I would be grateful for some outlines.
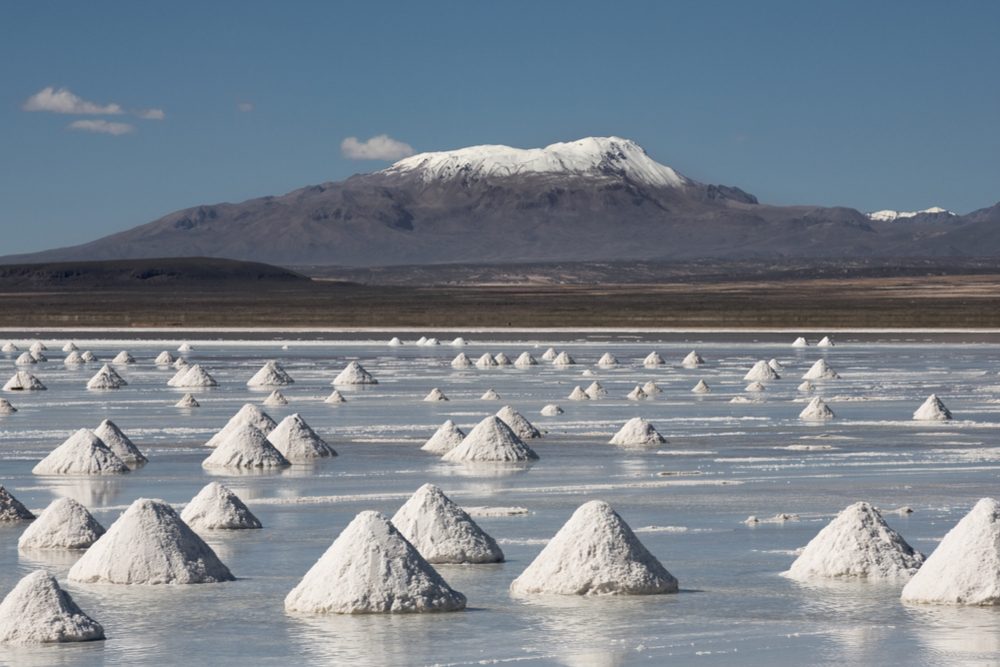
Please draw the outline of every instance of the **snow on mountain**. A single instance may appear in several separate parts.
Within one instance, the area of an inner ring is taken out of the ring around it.
[[[891,222],[915,217],[919,215],[934,215],[945,214],[949,216],[955,216],[958,214],[943,208],[935,206],[930,208],[918,211],[910,211],[882,210],[871,212],[866,214],[869,219],[876,221]]]
[[[381,173],[388,174],[401,174],[418,173],[424,181],[461,178],[507,177],[526,174],[568,174],[596,177],[617,176],[659,187],[679,187],[689,184],[689,180],[674,170],[651,159],[642,147],[630,140],[616,137],[588,137],[577,141],[552,144],[543,148],[522,149],[501,145],[480,145],[450,151],[422,153],[400,160]]]

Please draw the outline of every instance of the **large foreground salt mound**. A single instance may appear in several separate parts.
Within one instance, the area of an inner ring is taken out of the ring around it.
[[[284,418],[267,436],[267,440],[289,461],[293,463],[307,463],[319,458],[337,456],[336,452],[314,431],[297,412]]]
[[[507,405],[500,409],[495,415],[506,423],[517,436],[523,440],[539,438],[542,436],[541,432],[526,418],[511,406]]]
[[[34,644],[91,641],[105,639],[104,630],[100,624],[85,614],[76,604],[70,595],[60,587],[55,578],[43,570],[37,570],[23,577],[0,604],[0,643],[11,644]]]
[[[127,473],[130,469],[98,436],[86,429],[79,429],[38,463],[32,470],[33,474],[40,475],[98,475]]]
[[[70,498],[63,497],[55,500],[42,512],[36,520],[27,527],[18,540],[18,549],[85,549],[92,545],[105,531],[84,506]]]
[[[517,462],[538,459],[538,455],[519,438],[503,420],[495,416],[491,416],[484,419],[472,429],[460,444],[442,455],[442,460],[454,462]]]
[[[22,370],[18,370],[7,382],[3,387],[3,391],[25,391],[46,390],[45,386],[39,379],[29,372]]]
[[[635,417],[626,422],[616,434],[610,439],[609,444],[624,446],[643,446],[661,444],[666,442],[665,438],[655,429],[651,423],[640,417]]]
[[[127,385],[127,383],[109,364],[104,364],[100,370],[88,381],[86,387],[93,390],[117,389]]]
[[[764,360],[758,360],[743,378],[746,381],[764,381],[780,379],[780,375]]]
[[[817,421],[833,419],[835,416],[832,410],[819,396],[812,398],[807,406],[799,414],[800,419],[808,421]]]
[[[786,574],[791,578],[805,581],[816,578],[864,578],[870,580],[883,580],[900,581],[908,579],[923,563],[923,556],[912,549],[906,541],[886,524],[880,513],[867,502],[857,502],[843,510],[808,543]]]
[[[452,449],[460,444],[465,437],[465,433],[458,428],[452,420],[446,420],[424,444],[420,450],[438,454],[442,454]]]
[[[921,568],[903,589],[901,599],[907,602],[973,605],[1000,605],[1000,503],[992,498],[983,498],[945,536]]]
[[[913,419],[921,421],[946,421],[952,419],[952,414],[940,399],[935,394],[931,394],[925,401],[913,414]]]
[[[208,469],[218,468],[241,469],[251,468],[264,469],[276,468],[289,466],[290,462],[267,440],[268,436],[251,423],[243,423],[226,431],[223,438],[208,457],[202,463],[202,467]]]
[[[366,613],[400,613],[454,611],[465,609],[466,597],[451,588],[437,572],[381,513],[366,511],[358,514],[285,599],[285,610],[301,612],[361,614]]]
[[[248,403],[243,405],[237,413],[226,423],[222,429],[206,442],[206,446],[215,447],[225,438],[228,432],[243,424],[250,424],[262,431],[265,435],[270,433],[275,428],[277,424],[269,415],[253,404]]]
[[[378,381],[356,361],[351,361],[335,378],[331,384],[336,385],[370,385],[378,384]]]
[[[836,379],[840,377],[833,368],[828,365],[825,359],[820,358],[811,367],[801,378],[807,380]]]
[[[0,485],[0,523],[5,523],[34,520],[35,516],[2,485]]]
[[[425,484],[393,515],[392,523],[429,563],[488,563],[504,561],[504,555],[494,539],[487,534],[470,518],[468,514],[446,496],[440,488],[432,484]]]
[[[246,383],[248,387],[261,387],[284,386],[295,382],[292,378],[277,361],[271,360],[265,363],[263,367],[256,372]]]
[[[187,584],[210,583],[234,580],[233,576],[212,550],[178,515],[167,503],[161,500],[138,498],[84,554],[70,570],[68,576],[69,580],[87,583],[144,584]]]
[[[212,482],[207,485],[186,505],[181,513],[180,518],[194,530],[239,529],[258,529],[262,527],[261,523],[237,495],[219,482]]]
[[[146,464],[148,460],[124,432],[112,421],[105,418],[94,431],[94,435],[101,439],[120,459],[132,468]]]
[[[590,501],[579,507],[536,558],[510,586],[511,592],[517,595],[548,594],[578,595],[657,594],[678,592],[678,582],[641,543],[626,523],[605,501]]]

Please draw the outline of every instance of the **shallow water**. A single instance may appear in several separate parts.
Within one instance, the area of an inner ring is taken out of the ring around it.
[[[836,348],[790,348],[791,335],[566,336],[560,341],[476,334],[462,351],[474,359],[484,352],[540,355],[549,344],[569,351],[577,366],[455,371],[449,366],[455,347],[389,347],[362,334],[349,339],[195,340],[189,358],[209,369],[221,386],[196,392],[201,409],[173,408],[184,391],[165,387],[174,371],[155,367],[150,360],[162,349],[176,349],[178,342],[73,338],[104,360],[127,348],[140,363],[118,369],[130,384],[121,390],[96,392],[83,388],[100,363],[67,370],[59,341],[47,336],[49,361],[30,368],[48,387],[47,392],[3,393],[21,411],[0,419],[0,481],[36,513],[61,494],[83,501],[106,527],[137,497],[158,497],[180,506],[212,479],[220,479],[246,500],[265,530],[212,534],[208,540],[239,580],[215,586],[137,587],[65,583],[76,554],[17,553],[18,526],[0,526],[0,591],[7,592],[26,572],[42,566],[60,578],[83,609],[106,626],[107,642],[0,651],[0,661],[10,664],[459,664],[525,661],[537,664],[612,665],[638,663],[799,664],[995,664],[1000,653],[1000,610],[906,606],[898,601],[899,587],[854,583],[807,586],[780,577],[799,549],[841,508],[863,498],[886,510],[910,505],[911,515],[886,514],[888,522],[925,554],[980,496],[996,495],[1000,456],[1000,344],[946,342],[888,334],[860,341],[843,334]],[[440,566],[441,574],[470,600],[467,612],[409,616],[315,617],[285,614],[282,599],[357,512],[369,508],[390,514],[424,482],[434,482],[465,507],[526,507],[527,513],[477,518],[508,555],[503,565]],[[609,501],[682,584],[679,595],[613,599],[512,599],[506,589],[580,503],[595,497]],[[201,469],[205,442],[244,402],[259,402],[270,392],[246,388],[245,381],[268,359],[278,359],[297,382],[282,390],[291,404],[265,410],[276,419],[297,411],[340,453],[334,460],[274,473],[216,477]],[[466,429],[505,404],[513,405],[547,434],[531,443],[542,459],[525,469],[465,468],[424,453],[418,447],[448,417]],[[94,428],[104,417],[111,418],[145,451],[151,463],[139,471],[110,479],[32,476],[31,466],[78,427]],[[843,376],[840,380],[815,383],[838,417],[825,425],[805,424],[796,418],[808,397],[795,390],[801,375],[821,355]],[[604,443],[631,416],[645,416],[670,440],[659,448],[625,450]],[[730,398],[744,395],[742,376],[756,360],[775,357],[786,366],[782,380],[769,383],[760,403],[731,404]],[[347,404],[324,404],[332,379],[350,359],[357,359],[381,381],[375,388],[343,391]],[[912,422],[910,415],[932,391],[942,397],[957,419],[947,424]],[[574,386],[595,379],[610,391],[606,400],[582,402],[565,400]],[[651,401],[624,400],[633,385],[653,379],[664,391]],[[678,362],[695,346],[708,362],[699,370],[680,369]],[[745,526],[747,515],[770,518],[783,511],[799,519]],[[622,367],[606,370],[593,365],[605,350],[617,355]],[[655,348],[669,365],[645,370],[640,361]],[[437,386],[452,400],[426,404],[420,399]],[[0,355],[2,381],[13,373],[15,355]],[[699,397],[688,390],[704,378],[714,392]],[[538,411],[552,401],[566,414],[543,418]],[[477,400],[491,386],[503,396],[497,403]]]

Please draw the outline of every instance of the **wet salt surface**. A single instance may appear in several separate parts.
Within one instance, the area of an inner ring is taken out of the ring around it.
[[[354,336],[350,341],[194,340],[190,360],[203,365],[221,386],[193,392],[203,407],[187,410],[172,406],[187,391],[165,387],[174,370],[154,367],[152,357],[178,344],[89,336],[72,338],[104,360],[127,348],[139,363],[115,368],[130,384],[117,391],[88,391],[83,387],[101,363],[66,369],[59,349],[66,338],[46,338],[50,361],[31,367],[49,391],[5,394],[20,411],[0,418],[0,481],[35,512],[62,494],[83,502],[106,527],[135,497],[159,497],[179,507],[215,478],[235,490],[264,524],[264,530],[212,535],[208,540],[239,580],[219,585],[142,587],[70,584],[64,577],[78,556],[68,552],[18,554],[16,540],[23,526],[0,526],[0,589],[4,594],[28,571],[42,567],[56,575],[85,611],[105,625],[107,642],[28,649],[0,648],[0,662],[41,665],[162,663],[329,664],[469,664],[522,661],[538,664],[614,664],[713,661],[728,664],[829,664],[992,664],[1000,650],[1000,610],[916,607],[899,604],[899,586],[853,584],[803,585],[781,577],[803,545],[844,506],[861,499],[883,508],[913,507],[913,515],[885,517],[915,548],[928,553],[979,497],[998,494],[1000,407],[997,397],[1000,344],[935,343],[926,335],[869,337],[862,344],[841,333],[834,348],[790,348],[793,336],[720,335],[591,339],[585,334],[515,341],[468,334],[465,347],[391,347]],[[433,482],[464,507],[477,508],[477,522],[504,546],[506,564],[438,567],[445,579],[469,598],[468,612],[411,616],[317,617],[285,614],[283,598],[359,510],[375,509],[390,515],[424,482]],[[679,595],[621,599],[511,599],[506,590],[579,504],[595,497],[609,501],[681,584]],[[201,468],[205,442],[245,402],[261,403],[270,389],[250,390],[244,384],[267,359],[278,359],[296,382],[282,389],[290,405],[266,409],[276,420],[297,411],[341,456],[272,473],[219,477]],[[508,403],[548,434],[530,444],[542,458],[528,467],[495,469],[446,464],[418,448],[446,418],[466,430]],[[30,468],[78,427],[95,428],[103,417],[113,419],[150,458],[148,467],[111,479],[33,477]],[[550,345],[570,351],[576,366],[453,370],[448,363],[459,352],[539,356]],[[799,422],[799,377],[822,356],[843,378],[814,384],[838,417],[821,425]],[[755,361],[775,357],[785,366],[782,380],[769,383],[760,403],[730,404],[731,397],[744,394],[742,377]],[[670,442],[647,449],[618,449],[605,442],[634,415],[648,418]],[[363,389],[342,389],[348,403],[325,405],[331,379],[352,359],[359,359],[381,384]],[[957,418],[944,424],[912,422],[910,415],[930,393],[938,393]],[[582,402],[565,400],[572,387],[594,379],[608,389],[608,398]],[[664,392],[645,402],[624,400],[633,386],[653,379]],[[695,347],[708,362],[698,370],[680,369],[680,360]],[[743,525],[749,514],[765,519],[782,513],[799,515],[796,521]],[[641,360],[655,348],[667,362],[661,369],[643,369]],[[619,368],[598,369],[595,362],[608,350],[621,361]],[[421,399],[437,385],[452,401],[428,404]],[[0,356],[2,381],[13,373],[16,355]],[[552,401],[566,414],[544,418],[537,412]],[[713,386],[711,395],[689,393],[699,378]],[[498,403],[477,398],[491,386],[503,397]]]

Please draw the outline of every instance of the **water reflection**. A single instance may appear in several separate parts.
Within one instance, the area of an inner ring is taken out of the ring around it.
[[[115,504],[122,491],[125,481],[121,476],[109,476],[107,477],[44,477],[43,482],[56,496],[72,498],[89,509],[97,508]]]
[[[1000,655],[1000,610],[995,608],[936,605],[905,605],[906,613],[921,630],[917,635],[918,641],[931,651],[937,661],[949,664],[996,664]]]

